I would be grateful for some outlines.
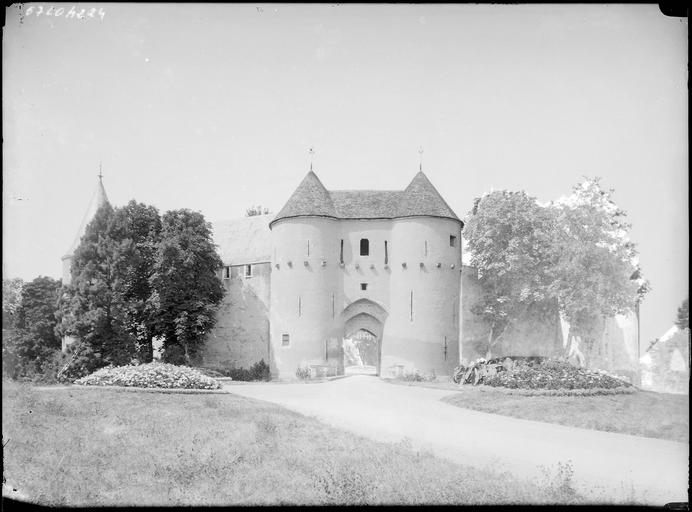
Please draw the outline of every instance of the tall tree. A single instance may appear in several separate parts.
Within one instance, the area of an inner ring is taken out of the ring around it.
[[[153,292],[150,299],[150,306],[155,313],[155,329],[164,339],[164,357],[171,362],[190,364],[195,358],[207,332],[214,326],[216,319],[216,308],[223,296],[224,288],[218,273],[223,266],[212,239],[211,226],[199,212],[183,209],[166,212],[162,218],[161,240],[158,247],[151,283]]]
[[[144,362],[151,362],[153,354],[154,320],[152,311],[148,304],[151,293],[150,277],[153,271],[161,229],[161,221],[157,208],[132,200],[124,207],[115,209],[113,222],[109,235],[118,242],[115,264],[115,278],[113,288],[123,305],[124,321],[125,328],[136,341],[138,352],[138,359]]]
[[[11,377],[17,377],[23,374],[30,374],[40,371],[41,365],[50,359],[54,354],[60,350],[61,342],[55,331],[57,320],[55,316],[55,312],[60,291],[61,283],[49,277],[41,276],[23,285],[19,303],[16,308],[14,327],[14,332],[3,338],[3,362]]]
[[[62,321],[59,328],[60,335],[68,334],[76,337],[93,352],[95,359],[93,366],[97,367],[109,364],[119,365],[129,363],[137,349],[136,339],[128,330],[126,310],[127,306],[123,300],[118,272],[123,256],[123,240],[113,237],[116,217],[113,208],[107,203],[101,206],[88,226],[74,255],[72,263],[72,284],[65,288],[60,304],[58,315]]]
[[[478,300],[471,308],[473,312],[485,319],[490,328],[485,346],[487,358],[492,356],[493,348],[503,339],[509,328],[533,306],[545,306],[551,297],[550,290],[554,277],[552,269],[556,258],[553,245],[554,217],[552,210],[538,206],[535,200],[524,192],[495,191],[475,200],[473,208],[467,217],[464,232],[472,258],[470,263],[479,270],[479,282],[482,292]]]
[[[523,192],[494,192],[476,200],[468,216],[464,234],[472,257],[471,264],[478,269],[482,293],[471,309],[486,320],[490,326],[487,343],[487,356],[491,355],[492,349],[508,331],[510,326],[527,312],[529,307],[557,308],[571,325],[569,352],[576,351],[584,364],[589,364],[589,354],[599,341],[596,327],[606,317],[632,310],[649,290],[648,282],[642,278],[637,262],[636,246],[626,237],[630,226],[625,220],[625,212],[618,208],[611,198],[613,191],[602,191],[598,179],[589,179],[575,187],[572,196],[544,207]],[[584,341],[585,350],[578,349],[579,340]]]
[[[627,235],[631,226],[625,221],[626,213],[612,201],[613,190],[602,190],[598,178],[590,178],[574,187],[572,193],[568,198],[553,205],[557,215],[555,242],[556,252],[559,256],[555,268],[554,292],[558,299],[560,310],[570,324],[570,343],[575,343],[579,337],[584,342],[586,365],[600,342],[599,336],[603,333],[593,330],[604,318],[631,311],[649,290],[648,282],[641,277],[635,244],[630,241]]]
[[[681,330],[689,328],[689,309],[688,298],[686,298],[678,309],[677,312],[675,325]]]

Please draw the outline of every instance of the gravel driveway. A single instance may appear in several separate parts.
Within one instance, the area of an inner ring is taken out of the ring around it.
[[[447,390],[389,384],[371,376],[352,376],[323,383],[263,383],[240,385],[229,383],[224,388],[235,394],[276,403],[329,424],[378,441],[397,442],[407,438],[415,449],[425,450],[458,463],[509,471],[520,477],[545,480],[545,467],[555,476],[559,463],[570,463],[574,471],[574,487],[595,501],[632,501],[659,506],[669,502],[687,501],[689,444],[564,426],[513,418],[464,409],[441,402],[440,398],[451,393]]]

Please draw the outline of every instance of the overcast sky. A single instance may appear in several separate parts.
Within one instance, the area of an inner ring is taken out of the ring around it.
[[[633,225],[631,237],[640,247],[642,268],[654,288],[642,306],[642,345],[666,331],[688,291],[687,19],[663,17],[656,5],[279,5],[92,4],[106,14],[81,20],[64,16],[73,4],[50,4],[66,10],[58,17],[26,12],[32,4],[8,7],[3,42],[3,277],[61,276],[60,257],[68,250],[93,193],[100,161],[110,202],[119,206],[133,198],[165,210],[185,207],[201,211],[210,221],[241,217],[248,206],[260,203],[277,212],[309,169],[308,147],[315,147],[314,169],[328,189],[403,189],[417,172],[421,145],[424,171],[460,217],[466,216],[474,197],[492,189],[524,190],[544,202],[566,194],[584,176],[600,176]]]

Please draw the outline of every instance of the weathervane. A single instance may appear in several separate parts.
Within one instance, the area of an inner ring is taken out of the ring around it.
[[[310,159],[310,171],[314,170],[313,169],[313,160],[314,150],[311,146],[309,149]]]
[[[102,165],[100,161],[99,163],[99,172],[98,176],[100,181],[102,181],[102,176],[103,178],[102,171]]]
[[[419,157],[419,169],[422,173],[422,158],[423,150],[422,145],[420,148],[419,146],[418,152],[420,156]]]

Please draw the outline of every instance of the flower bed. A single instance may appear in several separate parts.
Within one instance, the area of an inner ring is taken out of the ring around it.
[[[76,380],[74,384],[93,386],[114,386],[173,389],[218,389],[222,388],[217,380],[207,376],[192,368],[164,363],[148,363],[148,364],[101,368],[92,374]]]
[[[574,395],[583,394],[604,394],[604,390],[618,390],[613,392],[617,393],[624,389],[634,389],[629,383],[601,371],[578,368],[563,360],[549,359],[518,359],[506,358],[502,360],[489,360],[480,359],[467,366],[457,367],[454,374],[454,382],[462,384],[468,383],[496,388],[503,388],[519,390],[570,391],[583,390],[589,393],[561,393]],[[541,393],[545,394],[560,394],[558,393]]]

